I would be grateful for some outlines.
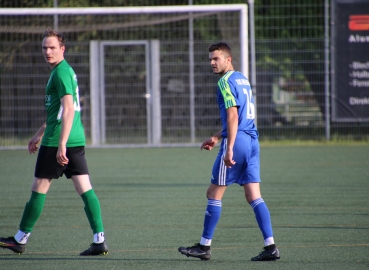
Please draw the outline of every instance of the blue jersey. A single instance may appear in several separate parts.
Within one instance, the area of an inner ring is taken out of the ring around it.
[[[257,129],[254,123],[255,113],[255,107],[250,84],[248,80],[242,73],[234,71],[229,71],[222,76],[218,82],[217,99],[220,111],[220,115],[222,123],[222,137],[227,139],[227,114],[226,110],[231,107],[238,107],[238,131],[243,131],[251,136],[251,137],[256,138],[258,137]]]

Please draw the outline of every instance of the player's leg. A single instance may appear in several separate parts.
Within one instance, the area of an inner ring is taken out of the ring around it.
[[[101,209],[99,201],[93,189],[92,189],[88,175],[75,175],[77,176],[72,176],[72,180],[77,191],[81,197],[84,203],[84,209],[90,224],[90,226],[94,234],[94,243],[100,243],[104,242],[104,238],[103,234],[104,230],[101,213]]]
[[[82,199],[84,203],[84,209],[93,233],[93,242],[89,248],[81,253],[80,255],[102,255],[107,254],[108,248],[105,242],[104,228],[102,220],[100,203],[92,187],[89,177],[87,163],[85,157],[84,147],[67,148],[69,163],[67,169],[65,172],[66,177],[72,179],[75,189]]]
[[[52,178],[57,178],[62,174],[63,168],[56,162],[56,154],[57,148],[41,146],[39,151],[35,168],[35,177],[31,189],[32,193],[30,199],[26,204],[23,213],[17,234],[13,237],[4,238],[0,238],[0,247],[7,248],[17,253],[23,253],[25,249],[25,244],[26,244],[35,224],[42,213],[47,193],[51,184]]]
[[[25,244],[28,238],[24,235],[21,234],[25,233],[30,234],[34,226],[41,214],[43,210],[46,197],[46,195],[51,185],[52,179],[44,178],[35,178],[32,187],[32,193],[30,199],[26,204],[20,224],[18,233],[14,238],[20,243]]]
[[[178,248],[179,252],[188,257],[194,257],[199,258],[202,260],[209,260],[211,257],[211,253],[210,248],[214,232],[221,215],[222,205],[221,201],[224,193],[226,189],[226,186],[222,186],[216,185],[211,183],[207,191],[207,195],[208,201],[204,216],[204,224],[202,236],[199,243],[189,247],[182,247]]]
[[[26,203],[21,220],[18,231],[14,237],[0,238],[0,246],[4,248],[8,248],[16,253],[23,253],[25,249],[25,244],[26,244],[35,224],[40,216],[42,212],[46,198],[46,194],[48,190],[51,183],[51,179],[41,179],[35,178],[32,187],[32,193],[28,202]]]
[[[266,204],[261,196],[260,191],[259,183],[250,183],[244,185],[246,199],[252,208],[254,212],[256,220],[261,231],[264,239],[264,251],[250,260],[255,261],[273,261],[281,258],[280,257],[279,252],[274,242],[273,232],[272,227],[270,213]]]
[[[218,154],[213,166],[211,183],[206,193],[208,201],[204,216],[204,226],[202,236],[200,240],[200,243],[190,247],[181,247],[177,250],[188,257],[194,257],[199,258],[203,260],[209,260],[211,256],[210,248],[214,232],[217,224],[220,218],[222,209],[222,198],[226,189],[227,168],[224,164],[223,158],[223,154],[225,142],[223,139],[221,146],[221,149]]]
[[[210,247],[214,232],[217,224],[220,218],[222,209],[222,198],[226,189],[226,186],[221,186],[211,183],[207,191],[207,197],[208,201],[204,216],[204,227],[201,240],[200,239],[200,244],[206,246]]]
[[[260,154],[259,145],[257,139],[251,139],[251,153],[253,153],[248,159],[246,173],[247,182],[243,185],[247,202],[249,203],[253,210],[259,227],[262,233],[264,240],[264,251],[257,256],[252,258],[253,261],[265,261],[276,260],[280,258],[278,249],[276,247],[274,240],[272,226],[271,222],[270,213],[266,204],[261,196],[260,187],[260,169],[259,152]]]
[[[72,180],[76,190],[81,197],[84,203],[84,209],[89,222],[91,228],[93,232],[93,242],[90,247],[86,250],[79,254],[83,256],[94,255],[104,255],[108,253],[108,248],[105,242],[104,228],[102,220],[100,203],[91,185],[88,175],[73,175]]]
[[[248,202],[254,211],[257,222],[262,233],[264,238],[264,245],[267,246],[274,244],[274,241],[272,228],[270,214],[268,208],[266,204],[262,198],[260,192],[259,183],[251,183],[244,185],[245,194],[247,202]]]

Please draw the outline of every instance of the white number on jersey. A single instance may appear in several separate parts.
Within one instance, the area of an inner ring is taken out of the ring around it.
[[[79,99],[80,101],[79,93],[79,89],[77,85],[76,92],[76,101],[74,103],[74,110],[77,111],[81,111],[81,109]]]
[[[247,101],[246,107],[247,105],[246,112],[246,118],[249,119],[254,119],[255,117],[255,108],[253,103],[252,102],[252,91],[247,89],[243,88],[243,91],[246,96],[246,103]]]

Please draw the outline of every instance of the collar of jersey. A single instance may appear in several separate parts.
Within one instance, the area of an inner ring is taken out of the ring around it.
[[[234,74],[232,73],[236,71],[233,70],[230,70],[226,72],[222,77],[222,78],[227,79],[228,79],[231,74]]]

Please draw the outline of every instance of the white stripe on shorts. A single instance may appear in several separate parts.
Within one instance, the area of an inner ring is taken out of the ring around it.
[[[218,184],[221,185],[226,185],[226,167],[224,161],[224,156],[226,151],[227,143],[227,138],[224,138],[223,149],[223,154],[221,159],[220,164],[218,179]]]

